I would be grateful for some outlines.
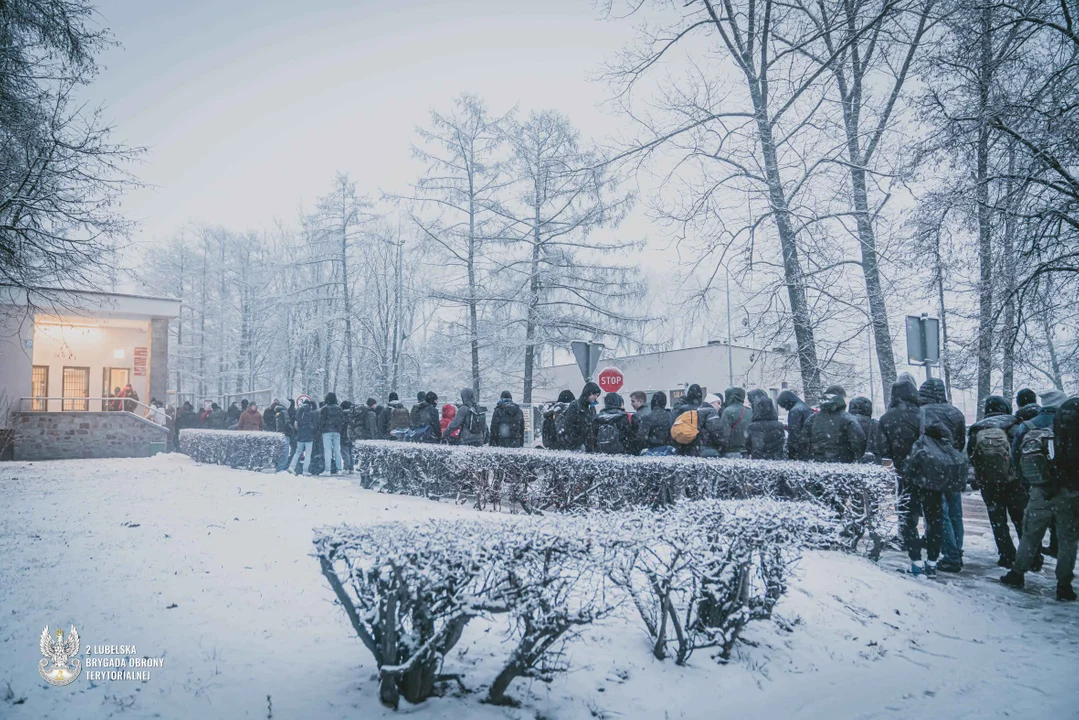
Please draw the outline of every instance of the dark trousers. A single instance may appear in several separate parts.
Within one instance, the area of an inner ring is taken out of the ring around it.
[[[928,560],[935,561],[939,558],[943,534],[943,497],[940,491],[929,490],[904,482],[904,495],[902,499],[904,506],[901,529],[904,545],[912,561],[920,561],[922,544],[918,531],[918,519],[924,516],[926,527],[925,547]]]
[[[1018,480],[1013,479],[1003,483],[985,483],[981,488],[981,494],[986,506],[995,542],[1000,556],[1010,561],[1014,561],[1016,556],[1016,545],[1012,538],[1008,523],[1009,517],[1014,526],[1017,538],[1022,538],[1022,518],[1029,499],[1029,493]]]

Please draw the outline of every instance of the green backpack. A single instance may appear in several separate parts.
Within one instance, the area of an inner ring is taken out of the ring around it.
[[[1043,428],[1035,427],[1029,421],[1023,425],[1027,428],[1019,447],[1019,469],[1022,475],[1031,486],[1042,486],[1051,483],[1054,478],[1051,464],[1055,454],[1054,441],[1054,434],[1052,426]]]

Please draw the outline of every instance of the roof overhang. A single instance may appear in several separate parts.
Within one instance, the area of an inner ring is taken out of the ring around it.
[[[137,320],[154,319],[174,319],[179,317],[181,301],[175,299],[127,294],[42,288],[29,291],[11,286],[0,286],[0,304],[31,309],[38,313],[61,317],[108,318]]]

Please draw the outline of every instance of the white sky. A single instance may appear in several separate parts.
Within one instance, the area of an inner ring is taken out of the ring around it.
[[[379,190],[398,190],[417,174],[408,152],[415,125],[426,123],[430,108],[447,108],[454,96],[467,91],[483,97],[491,110],[554,108],[567,114],[585,135],[600,139],[617,131],[621,120],[596,108],[607,87],[587,79],[632,33],[632,23],[605,21],[587,0],[455,0],[451,2],[347,0],[240,0],[169,3],[152,0],[98,0],[100,20],[123,46],[101,56],[102,71],[87,95],[92,103],[103,103],[121,141],[149,149],[136,175],[156,188],[132,193],[123,205],[126,215],[142,222],[137,238],[145,241],[169,236],[188,221],[219,223],[236,230],[268,226],[274,217],[292,222],[300,206],[327,191],[335,171],[349,172],[362,192],[377,195]]]

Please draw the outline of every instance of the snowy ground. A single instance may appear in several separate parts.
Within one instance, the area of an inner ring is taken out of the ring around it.
[[[311,555],[312,527],[331,523],[474,515],[450,503],[376,494],[345,478],[299,478],[199,465],[173,454],[142,460],[0,463],[0,718],[374,718],[394,716],[378,704],[373,662],[349,626]],[[1043,574],[1029,576],[1026,593],[1001,588],[983,508],[969,497],[967,573],[933,582],[896,573],[906,561],[892,554],[879,565],[834,553],[810,553],[777,612],[797,625],[791,634],[770,623],[753,628],[730,665],[719,667],[702,652],[685,669],[651,659],[644,635],[621,616],[591,630],[569,647],[573,672],[551,684],[515,682],[510,693],[524,702],[519,710],[479,705],[480,693],[450,695],[400,712],[433,719],[468,718],[877,718],[1078,718],[1079,607],[1052,600],[1051,560]],[[49,687],[37,674],[39,634],[45,625],[75,625],[86,645],[134,643],[140,656],[166,658],[148,682],[79,680],[66,687]],[[447,663],[447,672],[463,672],[470,690],[493,677],[506,648],[475,622]]]

